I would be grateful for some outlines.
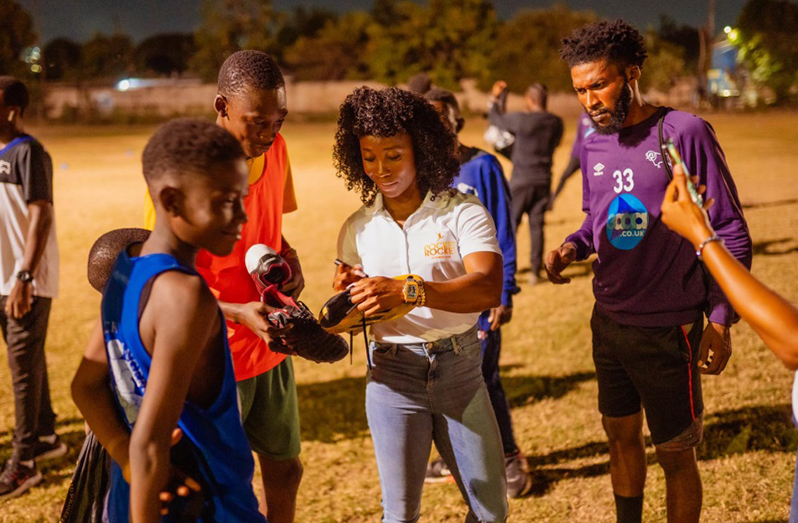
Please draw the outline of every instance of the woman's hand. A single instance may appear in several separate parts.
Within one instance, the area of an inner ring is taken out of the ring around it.
[[[404,285],[403,281],[385,277],[360,278],[351,288],[350,293],[352,301],[365,316],[371,316],[379,312],[386,311],[404,303],[404,298],[403,293]]]
[[[336,261],[337,264],[336,271],[333,282],[333,288],[338,292],[344,291],[349,286],[366,277],[361,265],[351,266],[342,262]]]
[[[687,188],[687,178],[681,166],[677,164],[673,169],[673,179],[667,188],[661,208],[661,215],[663,223],[670,229],[688,240],[696,247],[714,234],[706,211],[713,205],[714,199],[708,199],[701,208],[693,202]],[[697,186],[698,194],[703,194],[706,190],[705,186]],[[698,182],[696,176],[694,183]]]
[[[491,95],[494,99],[498,99],[507,87],[507,83],[503,80],[499,80],[493,84],[491,91]]]

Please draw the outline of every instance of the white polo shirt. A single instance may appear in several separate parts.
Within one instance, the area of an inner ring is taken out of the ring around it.
[[[361,264],[365,273],[370,276],[394,277],[406,274],[415,274],[427,281],[447,281],[466,274],[462,258],[476,252],[493,252],[501,255],[493,220],[488,212],[475,196],[457,192],[454,196],[444,194],[431,201],[431,193],[427,194],[422,204],[405,222],[401,228],[384,207],[382,195],[378,194],[374,204],[369,207],[363,206],[346,220],[340,232],[338,243],[338,258],[350,265]],[[475,325],[480,313],[454,313],[422,307],[414,309],[405,316],[395,321],[377,324],[372,327],[372,338],[383,343],[421,343],[440,339],[463,333]]]

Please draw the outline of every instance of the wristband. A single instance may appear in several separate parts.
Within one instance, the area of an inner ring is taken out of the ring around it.
[[[724,240],[716,234],[713,234],[712,236],[702,241],[699,245],[696,251],[696,255],[698,259],[703,261],[702,254],[705,247],[710,243],[714,242],[718,242],[722,245],[725,244]]]

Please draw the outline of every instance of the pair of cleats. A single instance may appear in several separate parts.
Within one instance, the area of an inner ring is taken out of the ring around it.
[[[294,354],[318,363],[327,362],[332,363],[345,358],[350,351],[349,346],[343,338],[323,329],[306,305],[281,292],[282,287],[291,280],[292,274],[289,264],[274,250],[263,244],[255,244],[247,252],[245,258],[246,267],[254,281],[262,302],[277,309],[269,313],[266,318],[271,325],[280,331],[281,335],[270,341],[269,347],[272,351],[287,354]]]
[[[51,443],[41,439],[36,443],[35,454],[32,466],[22,463],[16,456],[7,461],[0,475],[0,501],[21,495],[42,481],[43,476],[36,466],[36,462],[41,462],[64,456],[67,452],[67,447],[56,434],[55,440]]]
[[[526,496],[531,492],[533,485],[533,478],[526,459],[524,455],[519,451],[505,458],[505,466],[507,485],[507,496],[510,498],[520,498]],[[425,479],[425,483],[455,483],[452,473],[442,458],[438,458],[429,463],[427,469]]]

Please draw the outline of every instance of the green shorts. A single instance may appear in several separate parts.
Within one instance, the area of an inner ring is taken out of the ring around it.
[[[247,438],[254,452],[274,460],[288,460],[298,457],[300,453],[300,431],[297,394],[291,357],[287,357],[279,365],[260,375],[237,383],[242,422]]]

